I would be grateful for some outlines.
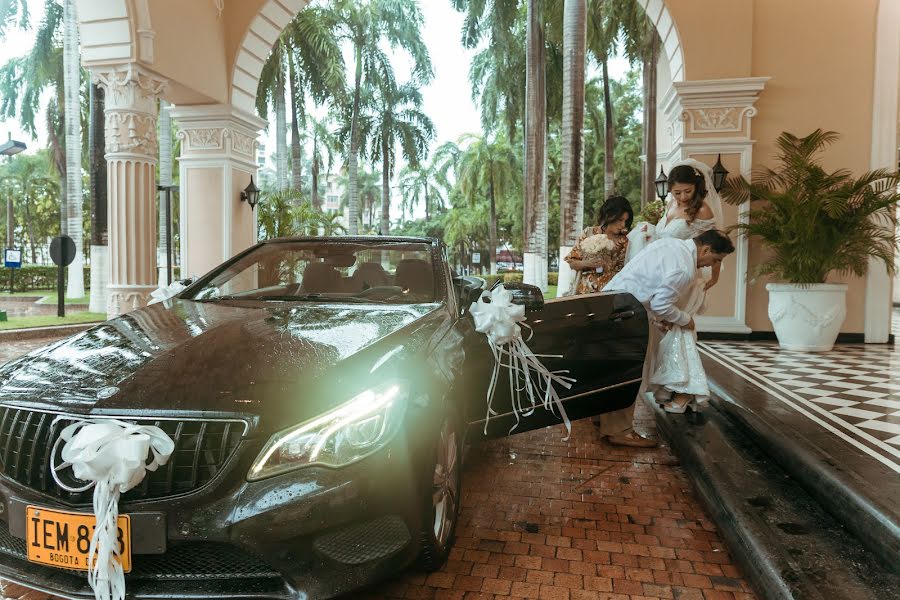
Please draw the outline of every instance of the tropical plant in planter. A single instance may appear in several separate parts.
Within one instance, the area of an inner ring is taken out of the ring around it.
[[[823,149],[838,139],[838,133],[819,129],[802,138],[784,131],[777,140],[777,168],[754,170],[752,183],[741,177],[729,178],[722,191],[722,197],[731,204],[750,202],[749,221],[732,227],[741,233],[760,240],[769,252],[769,258],[755,269],[755,275],[768,275],[784,283],[770,283],[768,313],[781,347],[791,350],[826,351],[832,348],[846,315],[846,283],[825,283],[831,273],[865,276],[871,257],[880,260],[893,274],[893,253],[898,241],[896,207],[900,199],[897,172],[884,169],[871,171],[854,178],[845,168],[828,173],[818,162]]]

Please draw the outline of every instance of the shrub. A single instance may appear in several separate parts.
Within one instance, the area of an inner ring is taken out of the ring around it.
[[[57,284],[58,266],[29,265],[15,270],[13,291],[18,293],[42,290],[50,290],[55,289]],[[8,269],[0,269],[0,292],[8,292],[10,274]],[[84,267],[84,281],[86,289],[90,286],[90,267]]]

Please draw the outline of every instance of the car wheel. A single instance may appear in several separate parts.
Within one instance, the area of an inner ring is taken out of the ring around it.
[[[421,535],[421,548],[418,560],[420,568],[429,571],[437,571],[446,561],[455,538],[459,509],[461,486],[461,432],[458,426],[458,420],[449,414],[444,417],[435,445],[430,479],[425,481],[425,493]]]

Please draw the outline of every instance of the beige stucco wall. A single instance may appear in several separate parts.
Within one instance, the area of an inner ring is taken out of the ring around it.
[[[719,280],[707,295],[707,304],[703,315],[710,317],[726,317],[734,314],[734,301],[737,273],[737,254],[731,254],[723,262]],[[727,153],[722,155],[723,166],[731,173],[740,173],[740,155]],[[727,224],[737,223],[739,207],[723,203],[723,221]],[[693,154],[689,157],[700,161],[711,166],[716,163],[717,155],[701,154]],[[733,240],[737,236],[731,235]]]
[[[851,3],[840,0],[667,0],[666,4],[676,23],[684,51],[687,80],[727,79],[745,77],[771,77],[757,103],[758,114],[752,121],[753,167],[771,164],[775,149],[774,141],[783,130],[803,136],[818,127],[839,131],[843,138],[826,152],[823,163],[827,169],[847,168],[857,173],[867,170],[870,165],[877,0],[855,0]],[[865,280],[846,276],[834,276],[831,280],[849,282],[848,314],[841,332],[860,333],[864,330]],[[747,286],[747,325],[755,331],[772,331],[767,314],[768,295],[765,289],[766,278]],[[712,297],[708,315],[728,310],[727,299],[720,297],[723,287]],[[760,244],[751,242],[749,260],[750,271],[765,258]],[[723,161],[732,174],[738,170],[723,155]]]
[[[255,215],[246,202],[240,200],[240,192],[248,185],[251,175],[250,171],[232,167],[232,188],[234,197],[230,203],[232,212],[231,219],[231,256],[238,253],[253,245],[256,241],[256,222]]]
[[[227,101],[230,63],[223,50],[225,46],[225,28],[223,19],[219,18],[215,3],[178,0],[154,0],[149,3],[152,24],[155,31],[153,69],[171,80],[172,84],[167,94],[167,99],[174,104],[191,104]]]
[[[226,0],[226,9],[228,13],[225,25],[225,54],[230,70],[234,63],[238,50],[253,19],[257,17],[262,8],[266,4],[266,0]]]
[[[854,0],[851,8],[846,2],[813,0],[755,0],[753,14],[753,76],[772,76],[756,105],[760,112],[753,122],[753,137],[757,140],[753,156],[755,166],[769,164],[775,151],[774,141],[784,129],[802,136],[819,127],[840,132],[843,138],[825,153],[823,163],[827,169],[847,168],[858,173],[868,170],[870,164],[872,119],[875,34],[877,0]],[[861,333],[864,329],[865,280],[837,275],[831,280],[849,282],[848,313],[842,332]],[[768,297],[763,280],[748,288],[748,325],[755,330],[772,330],[767,315]],[[750,269],[764,258],[758,244],[751,244]]]
[[[224,193],[222,171],[222,167],[188,167],[182,171],[187,181],[181,185],[187,191],[181,205],[182,231],[189,248],[187,255],[188,259],[184,261],[183,272],[189,275],[202,275],[223,261],[223,256],[221,231],[223,227],[222,197]]]
[[[666,0],[666,5],[676,25],[684,52],[686,80],[724,79],[750,76],[752,68],[752,50],[754,43],[753,31],[750,25],[753,21],[754,0]]]

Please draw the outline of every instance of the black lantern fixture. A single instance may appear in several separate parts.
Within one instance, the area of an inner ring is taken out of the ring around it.
[[[241,192],[240,197],[241,201],[247,201],[250,206],[252,212],[259,200],[260,190],[254,183],[252,175],[251,180],[247,187]]]
[[[659,176],[655,179],[656,194],[660,200],[664,200],[668,192],[668,178],[664,172],[662,166],[660,166],[660,172]]]
[[[713,185],[717,194],[722,188],[726,180],[728,173],[729,173],[721,163],[721,154],[719,154],[717,160],[717,161],[712,170]]]

